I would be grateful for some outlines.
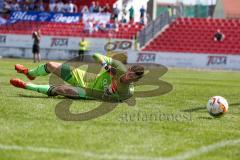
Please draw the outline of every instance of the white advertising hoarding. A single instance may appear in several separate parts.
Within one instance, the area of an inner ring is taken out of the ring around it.
[[[98,21],[105,24],[108,22],[109,22],[110,18],[111,18],[111,14],[109,13],[87,13],[83,14],[83,21],[86,22],[90,20],[91,21]]]
[[[110,40],[106,38],[85,38],[86,42],[87,40],[89,44],[89,50],[93,52],[99,52],[103,53],[106,52],[106,47],[115,50],[128,50],[132,49],[133,40],[116,39],[112,39]],[[81,41],[81,37],[73,37],[53,36],[42,36],[41,38],[40,45],[40,49],[47,49],[68,50],[78,50],[79,48],[79,42]],[[33,42],[31,35],[17,35],[5,34],[1,34],[0,37],[0,47],[8,48],[32,48]]]
[[[150,64],[152,63],[164,65],[168,67],[173,67],[194,68],[200,68],[219,69],[231,69],[236,70],[240,69],[240,55],[234,55],[214,54],[209,54],[189,53],[182,53],[162,52],[157,53],[155,52],[132,52],[128,54],[128,63],[143,63]]]
[[[106,50],[115,51],[123,51],[128,53],[128,63],[155,63],[164,65],[168,67],[198,68],[226,69],[240,69],[240,55],[210,54],[188,53],[157,52],[138,52],[133,50],[134,41],[130,40],[118,39],[112,39],[110,42],[109,39],[103,38],[85,38],[89,43],[89,54],[98,52],[106,55]],[[47,36],[42,36],[40,44],[40,51],[43,58],[48,59],[58,59],[65,60],[70,59],[78,55],[79,43],[81,41],[81,37],[69,37]],[[31,58],[32,56],[31,50],[33,42],[33,38],[29,35],[20,35],[0,34],[0,56],[5,57],[14,57]]]

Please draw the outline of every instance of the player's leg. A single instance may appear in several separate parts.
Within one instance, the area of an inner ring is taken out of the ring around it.
[[[37,92],[50,96],[55,96],[59,95],[71,98],[87,98],[86,93],[86,92],[83,88],[70,86],[66,85],[51,86],[49,85],[38,85],[30,83],[27,83],[19,79],[15,78],[14,78],[10,80],[10,83],[14,86],[20,88],[29,90]]]
[[[86,93],[85,89],[79,87],[75,87],[66,85],[57,85],[59,86],[54,86],[50,91],[49,89],[49,94],[54,96],[57,95],[64,96],[69,98],[73,98],[77,99],[81,98],[88,99],[87,95],[86,97]]]
[[[37,54],[33,53],[33,62],[36,63],[36,55]]]
[[[38,85],[30,83],[27,83],[23,81],[20,79],[16,78],[12,78],[10,81],[11,84],[16,87],[19,88],[30,90],[34,91],[48,95],[49,95],[48,93],[51,87],[50,85]]]
[[[83,61],[84,60],[84,56],[85,52],[84,50],[80,51],[82,52],[80,57],[80,61]]]
[[[41,60],[41,56],[39,52],[38,51],[37,56],[38,62],[42,61]]]
[[[41,60],[40,53],[40,49],[39,45],[36,45],[36,49],[37,61],[40,62]]]
[[[36,63],[37,62],[37,58],[36,53],[37,55],[36,46],[37,45],[33,45],[32,48],[33,58],[33,62]]]
[[[38,65],[36,68],[30,69],[26,68],[26,67],[20,64],[16,64],[15,67],[15,71],[16,69],[18,73],[20,73],[24,74],[31,80],[35,79],[35,77],[41,76],[45,76],[49,74],[49,73],[53,73],[57,75],[57,76],[61,76],[61,69],[62,63],[52,62],[46,62],[48,63]]]

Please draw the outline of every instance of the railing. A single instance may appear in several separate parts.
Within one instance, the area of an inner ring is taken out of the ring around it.
[[[139,32],[138,39],[140,46],[141,47],[143,46],[151,39],[161,30],[174,19],[176,18],[174,16],[170,17],[168,11],[164,12],[160,15],[160,16],[156,18],[157,19],[151,22]]]
[[[240,18],[240,14],[236,14],[226,13],[226,18],[233,19],[239,19]]]
[[[150,23],[143,29],[139,32],[138,39],[140,47],[141,48],[161,30],[167,25],[171,23],[171,21],[172,21],[178,17],[208,17],[213,15],[213,11],[215,7],[215,4],[207,5],[203,5],[197,4],[193,6],[188,5],[184,5],[184,4],[180,2],[175,5],[176,6],[171,6],[170,12],[169,10],[164,12],[158,17],[153,21]],[[235,18],[238,15],[230,15]]]

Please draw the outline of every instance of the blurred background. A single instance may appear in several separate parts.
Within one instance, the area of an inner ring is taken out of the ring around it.
[[[34,31],[39,31],[40,35],[40,54],[43,59],[67,60],[77,56],[82,47],[80,43],[83,37],[87,44],[84,54],[91,54],[98,52],[105,54],[113,54],[120,53],[125,55],[127,63],[154,63],[163,64],[167,66],[184,67],[236,69],[240,69],[240,60],[239,56],[240,52],[240,22],[239,18],[240,14],[240,1],[236,0],[143,0],[69,0],[0,0],[0,57],[33,58],[32,49],[34,41],[32,35]]]

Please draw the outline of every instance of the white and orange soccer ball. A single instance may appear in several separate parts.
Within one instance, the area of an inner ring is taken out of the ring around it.
[[[219,96],[215,96],[211,98],[210,98],[207,104],[207,109],[210,115],[214,117],[220,117],[224,115],[228,110],[228,104],[227,100],[223,97]]]

